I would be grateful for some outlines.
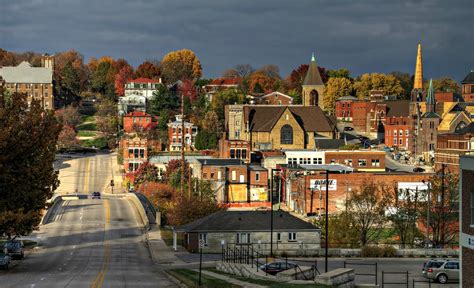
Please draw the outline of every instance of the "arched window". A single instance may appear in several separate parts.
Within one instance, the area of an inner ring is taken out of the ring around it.
[[[283,144],[293,144],[293,130],[291,126],[289,125],[284,125],[281,129],[281,136],[280,143]]]
[[[316,90],[312,90],[310,94],[310,101],[309,105],[312,106],[318,106],[318,101],[319,95],[317,91]]]

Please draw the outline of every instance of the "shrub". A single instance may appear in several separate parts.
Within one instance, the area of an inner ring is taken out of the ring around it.
[[[395,257],[396,255],[397,250],[392,246],[384,246],[383,249],[383,257]]]
[[[394,247],[390,246],[381,246],[383,247],[375,246],[364,246],[361,251],[361,256],[364,257],[395,257],[396,255],[396,251],[397,251]]]

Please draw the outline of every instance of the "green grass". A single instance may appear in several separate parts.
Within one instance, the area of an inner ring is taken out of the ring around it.
[[[82,123],[87,122],[94,122],[95,120],[95,116],[84,115],[83,117],[82,115]]]
[[[302,288],[311,287],[316,288],[322,288],[331,287],[329,286],[318,284],[299,284],[283,283],[275,281],[258,279],[253,279],[239,276],[225,273],[214,268],[206,268],[203,270],[207,270],[216,273],[221,274],[234,279],[254,284],[270,287],[296,288]]]
[[[82,137],[93,137],[97,136],[97,133],[95,131],[83,130],[79,130],[77,134],[77,136]]]
[[[188,287],[221,287],[225,288],[229,287],[230,288],[239,287],[239,286],[226,282],[225,281],[202,274],[201,281],[201,286],[198,285],[199,273],[188,269],[174,269],[172,270],[166,270],[166,272],[183,283]]]
[[[96,131],[97,129],[97,127],[95,123],[91,122],[88,123],[82,124],[81,124],[77,126],[77,130],[79,131],[84,130]]]
[[[108,147],[107,143],[107,139],[104,137],[98,137],[100,138],[84,140],[80,141],[81,146],[86,147],[94,147],[99,149],[103,149]]]

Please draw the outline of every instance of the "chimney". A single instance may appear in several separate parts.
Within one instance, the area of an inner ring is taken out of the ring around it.
[[[44,54],[43,54],[41,58],[42,67],[49,68],[52,72],[54,69],[54,55]]]

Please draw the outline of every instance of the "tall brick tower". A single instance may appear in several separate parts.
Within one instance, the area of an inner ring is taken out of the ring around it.
[[[324,110],[323,104],[324,88],[325,87],[320,75],[314,54],[313,52],[309,67],[306,75],[303,82],[302,89],[302,102],[304,106],[318,106]]]

